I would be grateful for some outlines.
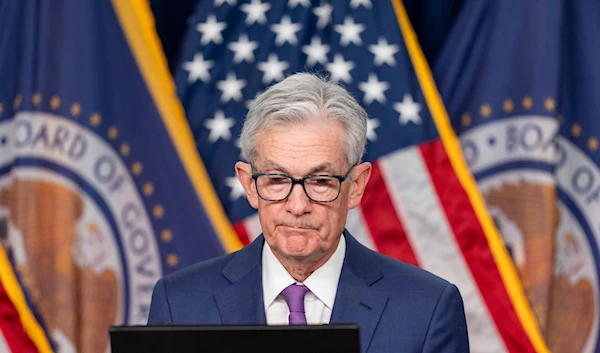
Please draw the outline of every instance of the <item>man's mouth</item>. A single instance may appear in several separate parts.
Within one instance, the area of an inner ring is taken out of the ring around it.
[[[291,225],[287,225],[283,224],[285,225],[281,225],[282,227],[289,228],[295,230],[313,230],[316,228],[312,227],[304,226]]]

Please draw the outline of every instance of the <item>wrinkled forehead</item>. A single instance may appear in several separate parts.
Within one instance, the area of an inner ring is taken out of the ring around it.
[[[347,165],[347,143],[342,125],[337,122],[316,120],[300,123],[278,124],[262,130],[256,136],[257,148],[257,158],[254,167],[263,170],[275,170],[297,174],[304,174],[318,172],[340,173]]]

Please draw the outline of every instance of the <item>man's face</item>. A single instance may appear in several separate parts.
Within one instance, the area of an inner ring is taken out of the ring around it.
[[[347,179],[342,183],[341,191],[338,198],[332,202],[312,202],[305,193],[301,185],[295,185],[287,199],[275,202],[265,201],[258,196],[255,184],[251,177],[252,171],[249,164],[239,162],[236,166],[238,177],[246,191],[250,204],[258,210],[261,227],[266,241],[277,256],[313,262],[328,258],[335,250],[345,225],[348,210],[359,205],[371,168],[369,163],[364,163],[354,168],[354,181]],[[257,137],[258,156],[254,168],[254,172],[287,174],[295,178],[301,178],[308,175],[317,174],[345,175],[350,167],[346,160],[346,144],[341,124],[314,119],[307,123],[289,125],[276,130],[263,131]]]

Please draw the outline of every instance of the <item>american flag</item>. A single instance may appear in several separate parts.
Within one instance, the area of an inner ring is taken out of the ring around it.
[[[485,210],[464,161],[427,66],[400,1],[350,0],[346,1],[294,0],[285,1],[239,0],[200,1],[192,18],[182,52],[182,62],[175,76],[176,85],[199,151],[222,205],[242,244],[248,244],[261,233],[257,214],[249,205],[234,172],[233,164],[243,157],[237,140],[246,114],[254,96],[270,85],[295,72],[308,71],[327,76],[343,85],[366,108],[368,115],[368,146],[364,159],[373,163],[374,169],[361,206],[348,214],[347,229],[367,247],[430,271],[457,284],[465,302],[472,352],[526,352],[543,351],[543,344],[511,262]]]

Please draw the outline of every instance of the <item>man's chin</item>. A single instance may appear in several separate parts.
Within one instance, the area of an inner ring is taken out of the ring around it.
[[[310,249],[310,245],[308,239],[293,239],[293,237],[286,239],[287,240],[284,248],[286,255],[291,257],[298,258],[303,258],[309,256],[312,252]]]
[[[278,252],[285,257],[297,259],[304,259],[310,257],[318,246],[314,241],[318,241],[319,237],[318,230],[305,228],[300,228],[283,226],[279,226],[275,236],[276,241],[271,244],[272,249]]]

